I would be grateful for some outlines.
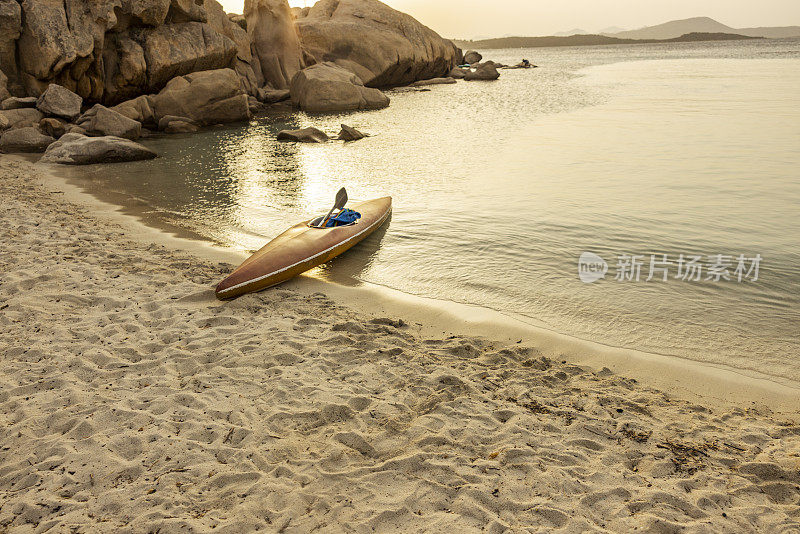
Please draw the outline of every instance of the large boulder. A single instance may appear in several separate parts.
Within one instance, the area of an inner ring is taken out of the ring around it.
[[[305,67],[304,57],[297,28],[290,9],[287,0],[246,0],[244,13],[254,61],[253,66],[261,85],[268,84],[274,89],[287,89],[294,75]]]
[[[77,57],[74,39],[71,34],[67,19],[63,0],[22,0],[21,5],[24,16],[24,23],[18,43],[19,66],[25,73],[38,79],[46,79],[61,71],[65,66],[74,61]]]
[[[142,45],[127,33],[112,34],[107,38],[103,54],[104,76],[104,90],[103,101],[110,104],[124,100],[149,90],[147,74],[147,65]]]
[[[100,104],[96,104],[76,121],[77,126],[83,128],[90,136],[112,136],[130,139],[138,139],[141,135],[142,124]]]
[[[6,131],[0,137],[0,151],[8,153],[21,152],[29,153],[42,152],[56,139],[41,133],[38,128],[30,126]]]
[[[80,165],[85,164],[119,162],[152,159],[158,156],[155,152],[133,141],[123,138],[110,136],[98,137],[89,137],[76,133],[68,133],[49,146],[40,161],[47,163],[74,164]]]
[[[206,24],[194,22],[161,26],[147,33],[143,46],[144,57],[147,67],[148,88],[155,89],[162,87],[172,78],[193,72],[217,69],[229,66],[236,55],[237,51],[235,43],[227,37],[218,33]]]
[[[367,86],[376,87],[404,85],[418,80],[444,76],[456,65],[460,53],[456,46],[410,16],[395,10],[377,0],[319,0],[309,11],[308,15],[296,21],[302,44],[317,62],[330,61],[357,74]]]
[[[83,101],[81,97],[68,89],[56,84],[50,84],[46,90],[39,98],[36,104],[37,109],[46,115],[58,117],[73,121],[80,113],[81,107]]]
[[[5,122],[5,128],[14,129],[37,125],[43,117],[43,114],[36,109],[32,108],[21,108],[16,109],[0,111],[0,122]]]
[[[382,108],[389,105],[389,98],[378,89],[366,87],[358,76],[347,70],[332,63],[327,62],[314,65],[297,73],[292,80],[290,91],[292,103],[304,111],[321,112],[374,109]]]
[[[87,98],[100,98],[103,93],[102,71],[103,67],[101,55],[105,33],[117,24],[116,10],[119,4],[100,0],[22,0],[20,4],[22,9],[22,20],[21,35],[17,43],[17,52],[20,81],[28,94],[37,95],[44,91],[49,83],[55,82]]]
[[[496,68],[494,63],[490,62],[480,64],[475,71],[472,71],[465,74],[464,80],[468,81],[477,80],[494,80],[498,79],[500,75]]]
[[[186,117],[201,125],[209,125],[247,120],[250,116],[248,97],[242,89],[238,75],[231,68],[194,73],[171,80],[161,92],[150,97],[150,101],[156,121],[166,116],[171,115]]]
[[[463,59],[465,63],[470,64],[479,63],[482,59],[482,55],[476,51],[470,50],[463,54]]]

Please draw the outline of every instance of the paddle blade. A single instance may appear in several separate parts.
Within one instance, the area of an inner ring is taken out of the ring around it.
[[[343,186],[338,192],[335,199],[335,204],[328,213],[321,221],[317,227],[324,228],[327,221],[334,211],[338,209],[341,210],[347,202],[348,200],[346,189]]]
[[[345,188],[343,186],[338,192],[336,196],[335,203],[335,209],[342,209],[348,201],[348,196]]]

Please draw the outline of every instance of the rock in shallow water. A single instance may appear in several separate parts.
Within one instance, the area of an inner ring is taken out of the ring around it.
[[[187,117],[184,117],[172,115],[168,115],[161,118],[158,123],[158,129],[168,133],[186,133],[187,129],[185,125],[193,126],[195,129],[187,131],[197,131],[198,127],[194,121]]]
[[[76,133],[68,133],[49,146],[40,161],[46,163],[54,163],[80,165],[87,164],[145,160],[157,157],[156,153],[140,144],[130,140],[113,136],[89,137]]]
[[[363,139],[366,135],[358,130],[345,124],[341,124],[341,130],[337,137],[338,140],[342,140],[346,142],[358,140]]]
[[[37,127],[31,126],[7,131],[0,136],[0,151],[8,153],[28,153],[43,152],[55,139],[47,135],[42,134]]]
[[[199,130],[199,126],[192,120],[186,117],[182,117],[169,115],[162,118],[161,119],[158,124],[158,129],[166,133],[192,133]]]
[[[305,111],[320,112],[375,109],[389,106],[389,98],[378,89],[365,87],[360,78],[351,72],[332,63],[326,62],[313,65],[297,73],[292,80],[290,91],[292,103]]]
[[[500,75],[495,66],[492,62],[482,63],[473,73],[472,71],[466,74],[464,79],[467,81],[478,80],[485,80],[489,81],[498,79]]]
[[[258,93],[258,97],[260,101],[266,104],[272,104],[290,99],[290,92],[288,89],[278,90],[272,90],[268,88],[263,89],[259,89]]]
[[[283,130],[278,133],[277,140],[282,141],[293,141],[311,143],[323,143],[328,141],[329,137],[325,133],[318,129],[313,127],[294,130]]]
[[[455,84],[456,80],[452,77],[439,77],[426,80],[420,80],[409,85],[413,87],[417,87],[429,85],[448,84]]]

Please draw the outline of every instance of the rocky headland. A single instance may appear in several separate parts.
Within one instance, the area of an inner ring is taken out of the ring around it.
[[[155,131],[186,134],[208,125],[244,121],[268,107],[290,105],[311,112],[343,111],[387,107],[390,101],[381,89],[449,76],[464,60],[460,49],[408,15],[397,11],[376,0],[321,0],[307,9],[290,9],[287,0],[246,0],[243,15],[227,14],[217,0],[0,0],[0,152],[45,152],[51,147],[59,152],[46,160],[79,163],[104,161],[99,145],[78,137],[114,137],[103,142],[118,147],[115,157],[146,153],[128,144]],[[70,142],[52,146],[63,134],[72,134]]]

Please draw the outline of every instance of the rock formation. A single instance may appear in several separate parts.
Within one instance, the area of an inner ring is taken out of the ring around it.
[[[306,66],[297,29],[287,0],[246,0],[244,12],[246,19],[247,32],[250,38],[254,70],[261,85],[268,84],[274,89],[284,89],[288,88],[293,76]]]
[[[397,11],[376,0],[320,0],[311,8],[306,16],[298,19],[297,24],[303,46],[317,62],[331,61],[357,74],[368,87],[383,87],[403,85],[419,80],[445,76],[457,63],[461,51],[450,41],[446,40],[408,15]]]
[[[192,72],[216,69],[230,65],[238,52],[233,41],[217,32],[207,24],[196,22],[187,22],[179,24],[164,25],[147,32],[143,42],[143,50],[146,66],[146,86],[147,92],[161,88],[172,78]]]
[[[95,137],[89,137],[75,133],[67,133],[48,147],[41,159],[44,163],[79,164],[104,163],[152,159],[156,157],[156,153],[133,141],[113,136]]]
[[[351,72],[332,63],[325,62],[314,65],[297,73],[292,80],[290,91],[293,104],[303,110],[317,112],[375,109],[383,108],[389,105],[389,98],[378,89],[365,87],[359,77]]]
[[[208,24],[216,31],[232,40],[236,46],[236,56],[233,67],[240,77],[244,90],[251,95],[257,95],[258,89],[264,85],[263,81],[256,77],[251,49],[251,41],[246,29],[243,16],[239,15],[241,20],[230,17],[226,14],[222,6],[215,0],[205,0],[206,11],[208,16]]]
[[[461,50],[409,16],[392,9],[377,0],[320,0],[312,8],[290,9],[287,0],[246,0],[244,15],[227,15],[218,0],[0,0],[0,131],[5,135],[5,149],[38,150],[69,133],[110,139],[119,138],[136,139],[150,128],[166,132],[192,132],[205,125],[248,120],[252,114],[291,98],[291,105],[314,113],[387,107],[389,100],[377,87],[411,84],[455,83],[446,77],[462,58]],[[71,136],[69,144],[93,154],[103,145]]]
[[[241,74],[246,89],[256,92],[256,80],[250,64],[250,43],[245,31],[229,19],[217,0],[31,0],[0,0],[0,68],[9,79],[9,90],[17,96],[38,96],[52,83],[58,83],[89,101],[113,104],[143,94],[157,92],[173,77],[197,71],[231,67]]]
[[[112,136],[121,137],[133,140],[138,139],[141,135],[142,124],[100,104],[97,104],[82,115],[76,122],[77,126],[81,127],[86,131],[87,135],[94,136]]]
[[[155,121],[169,115],[186,117],[200,125],[209,125],[246,120],[250,118],[250,114],[247,95],[243,92],[238,75],[231,69],[197,72],[172,79],[163,90],[149,99]]]

